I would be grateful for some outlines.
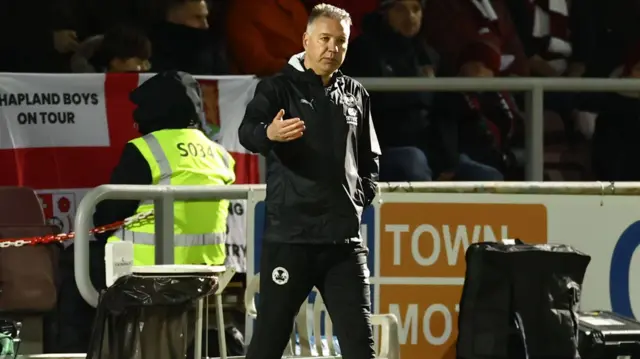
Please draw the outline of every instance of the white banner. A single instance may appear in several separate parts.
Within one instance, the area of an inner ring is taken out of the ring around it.
[[[104,75],[91,73],[65,82],[65,86],[60,87],[60,78],[55,76],[39,75],[0,76],[0,149],[68,147],[92,147],[109,146],[109,135],[105,107]]]
[[[228,226],[229,230],[227,240],[227,251],[226,266],[238,269],[236,270],[242,269],[242,273],[246,272],[247,265],[246,262],[246,247],[247,243],[246,238],[246,228],[247,216],[246,212],[247,200],[237,200],[235,201],[231,201],[229,209]]]

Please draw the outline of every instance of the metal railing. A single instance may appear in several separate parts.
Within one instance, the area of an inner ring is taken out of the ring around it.
[[[525,154],[526,160],[525,169],[526,179],[530,181],[542,181],[544,166],[544,91],[561,92],[615,92],[640,91],[640,81],[631,79],[560,78],[513,78],[357,78],[368,91],[441,91],[446,92],[469,91],[506,91],[525,92],[525,109],[526,114],[525,133]]]
[[[75,222],[76,233],[74,254],[76,283],[83,298],[92,306],[97,306],[98,294],[89,275],[89,232],[92,223],[91,216],[96,205],[101,201],[111,199],[133,200],[150,199],[154,201],[156,241],[161,244],[156,246],[156,264],[171,264],[173,260],[173,244],[174,234],[173,201],[182,200],[248,199],[250,192],[266,189],[264,185],[200,186],[161,186],[139,185],[104,185],[95,188],[87,193],[78,206]],[[458,182],[423,182],[419,183],[379,183],[379,193],[476,193],[521,194],[596,195],[606,196],[617,195],[640,195],[640,183],[636,182],[619,183],[605,182],[488,182],[484,183]],[[42,358],[53,358],[50,356],[42,356]]]
[[[129,200],[153,200],[154,206],[155,264],[174,264],[174,200],[207,200],[240,199],[246,198],[251,189],[246,186],[163,186],[141,185],[103,185],[93,189],[86,194],[78,207],[75,222],[76,235],[74,249],[74,275],[77,286],[82,297],[93,307],[98,307],[99,295],[92,282],[89,273],[90,264],[89,247],[89,232],[92,227],[92,214],[94,209],[99,202],[110,199]],[[215,292],[218,328],[224,327],[221,291],[227,285],[219,281],[219,289]],[[202,330],[195,330],[194,357],[199,359],[203,344]],[[225,338],[223,329],[218,331],[221,359],[227,359]],[[203,300],[199,299],[198,303],[196,324],[198,328],[203,328]]]
[[[92,216],[95,206],[103,200],[153,200],[154,206],[154,219],[156,242],[160,244],[155,246],[156,264],[172,264],[174,259],[174,221],[173,200],[210,200],[233,199],[246,199],[251,187],[244,185],[222,186],[162,186],[140,185],[102,185],[91,190],[82,199],[77,209],[74,225],[76,236],[74,243],[74,275],[80,294],[93,307],[97,307],[99,295],[89,276],[89,232],[92,227]]]
[[[152,199],[154,203],[156,241],[162,245],[156,246],[156,264],[169,264],[173,262],[173,240],[174,233],[173,200],[184,200],[247,199],[249,192],[259,189],[264,189],[265,185],[199,186],[160,186],[138,185],[102,185],[88,192],[81,201],[78,207],[74,226],[76,232],[74,258],[76,283],[83,298],[92,306],[97,306],[98,294],[89,275],[89,232],[92,222],[92,214],[97,203],[104,200],[113,199],[131,200]],[[640,195],[640,183],[634,182],[617,183],[607,182],[490,182],[483,183],[467,182],[422,182],[420,183],[380,183],[379,188],[380,192],[455,193],[543,194],[582,195],[586,194],[599,195]]]
[[[89,253],[89,231],[92,227],[91,214],[98,203],[104,200],[114,199],[127,200],[154,200],[155,250],[156,264],[173,264],[174,217],[173,200],[210,200],[233,199],[247,199],[251,191],[258,188],[266,188],[262,185],[254,186],[241,185],[225,186],[162,186],[140,185],[102,185],[91,190],[83,198],[78,206],[75,222],[76,235],[74,250],[74,273],[77,286],[82,296],[91,306],[98,307],[99,294],[92,283],[89,273],[90,258]],[[381,325],[386,334],[386,339],[391,335],[397,336],[397,322],[386,316],[377,316],[376,324]],[[389,340],[393,345],[384,342],[381,347],[386,355],[383,359],[397,359],[399,355],[399,345],[396,340]],[[202,345],[202,330],[197,330],[195,341],[195,358],[200,356]],[[224,331],[218,331],[221,354],[221,359],[226,359],[226,347],[224,341]],[[218,315],[218,328],[225,327],[221,316],[222,306],[222,300],[217,301]],[[81,358],[85,356],[73,354],[69,356],[63,354],[62,358]],[[321,356],[317,359],[342,358],[337,355]],[[202,308],[199,303],[199,319],[202,315]],[[43,355],[42,358],[53,358],[48,355]],[[34,358],[34,356],[22,356],[22,358]],[[202,322],[198,322],[198,326],[202,328]],[[231,357],[239,359],[244,357]]]

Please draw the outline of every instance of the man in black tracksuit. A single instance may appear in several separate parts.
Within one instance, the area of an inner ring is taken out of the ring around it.
[[[343,357],[347,359],[370,359],[375,357],[370,319],[370,294],[367,264],[367,252],[359,232],[362,211],[375,197],[380,150],[370,116],[369,95],[359,83],[337,71],[344,59],[349,35],[350,17],[344,10],[325,4],[313,8],[303,41],[305,52],[294,56],[280,74],[262,81],[258,86],[239,129],[240,143],[250,151],[261,153],[267,160],[266,226],[260,269],[260,293],[257,323],[246,359],[275,359],[281,357],[289,339],[296,313],[314,286],[321,293],[334,324]]]

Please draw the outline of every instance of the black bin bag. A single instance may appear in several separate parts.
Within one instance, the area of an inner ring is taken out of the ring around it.
[[[98,308],[87,359],[168,359],[185,358],[188,347],[192,344],[196,328],[196,306],[197,300],[214,293],[218,285],[218,278],[210,274],[199,273],[181,274],[170,273],[165,276],[158,274],[151,275],[135,274],[121,277],[101,295]]]
[[[457,359],[578,359],[578,315],[581,287],[591,257],[565,245],[531,245],[519,243],[514,245],[493,242],[471,244],[466,253],[466,271],[458,322],[459,333],[456,347]]]

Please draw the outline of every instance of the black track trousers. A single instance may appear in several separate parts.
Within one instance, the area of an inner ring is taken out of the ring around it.
[[[288,343],[294,324],[295,317],[314,286],[318,289],[324,301],[334,326],[334,330],[339,342],[343,359],[375,359],[374,344],[371,325],[371,308],[369,278],[369,272],[367,266],[367,250],[359,243],[316,245],[266,242],[263,247],[260,269],[260,294],[257,308],[258,314],[256,326],[245,359],[280,359]],[[289,275],[283,275],[283,268]]]

